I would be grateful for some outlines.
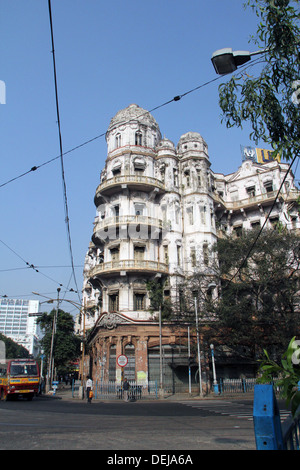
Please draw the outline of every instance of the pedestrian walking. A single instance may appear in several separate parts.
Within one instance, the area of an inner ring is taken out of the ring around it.
[[[129,401],[129,390],[130,386],[127,380],[127,378],[125,378],[123,384],[123,398],[125,402]]]
[[[87,376],[86,387],[86,391],[88,404],[92,402],[93,394],[93,382],[91,377]]]

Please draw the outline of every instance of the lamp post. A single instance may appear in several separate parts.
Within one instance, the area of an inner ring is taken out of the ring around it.
[[[215,363],[214,356],[214,345],[212,344],[210,344],[211,353],[212,357],[212,362],[213,378],[213,382],[214,392],[217,396],[219,393],[219,389],[216,377]]]
[[[268,51],[268,49],[263,50],[254,52],[244,51],[234,51],[230,48],[224,48],[214,52],[212,55],[211,60],[217,74],[223,75],[231,73],[238,69],[237,67],[244,64],[249,61],[250,61],[252,56],[262,54]]]

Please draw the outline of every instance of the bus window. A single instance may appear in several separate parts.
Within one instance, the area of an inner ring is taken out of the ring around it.
[[[34,376],[38,375],[37,367],[36,364],[22,364],[12,363],[10,368],[10,372],[11,376]]]

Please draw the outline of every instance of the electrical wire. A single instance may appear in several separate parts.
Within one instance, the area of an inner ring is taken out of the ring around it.
[[[43,273],[33,264],[27,261],[18,253],[8,245],[2,240],[0,238],[0,242],[9,250],[13,253],[20,259],[25,263],[28,269],[32,269],[36,272],[40,274],[57,284],[61,287],[64,287],[62,283],[60,283],[56,280]],[[21,269],[23,268],[18,268]]]
[[[63,152],[59,155],[50,159],[39,165],[35,165],[29,170],[1,184],[0,183],[0,188],[1,188],[20,178],[21,178],[61,158],[99,139],[100,138],[105,137],[107,132],[105,131],[83,142],[72,148],[67,151]],[[181,94],[175,96],[171,99],[160,104],[154,107],[149,110],[145,111],[134,119],[138,119],[144,115],[144,114],[151,113],[174,102],[180,101],[184,97],[188,95],[225,77],[228,74],[218,76],[195,87]],[[247,68],[251,67],[257,64],[259,62],[254,60],[250,65],[239,70],[239,72],[243,72]],[[131,120],[125,122],[125,124],[131,122]]]
[[[55,94],[56,104],[57,120],[59,136],[60,156],[61,168],[61,172],[63,188],[63,193],[65,213],[65,220],[67,231],[68,243],[70,255],[72,270],[73,277],[80,302],[81,302],[75,271],[71,237],[70,227],[70,223],[68,205],[66,184],[64,168],[62,139],[60,121],[59,109],[57,80],[55,56],[54,39],[53,27],[51,5],[51,0],[48,0],[49,20],[50,24],[51,40],[52,46],[53,68],[54,78]]]
[[[58,96],[56,70],[54,40],[51,7],[51,0],[48,0],[49,16],[51,35],[53,62],[56,103],[57,119],[59,133],[60,155],[52,158],[39,165],[35,165],[29,170],[15,177],[0,185],[0,189],[12,182],[17,180],[59,159],[61,163],[61,168],[63,187],[63,191],[65,211],[65,220],[67,228],[68,241],[70,253],[72,272],[80,303],[81,301],[75,273],[75,267],[73,257],[71,239],[69,220],[66,186],[64,170],[63,157],[64,156],[71,153],[84,146],[106,135],[106,131],[76,146],[65,152],[63,152],[59,113]],[[173,102],[177,102],[186,96],[206,86],[223,78],[227,75],[221,75],[217,77],[174,97],[171,99],[149,110],[142,113],[137,118],[143,117],[143,114],[151,113]],[[8,248],[26,263],[27,267],[33,269],[51,280],[61,286],[63,285],[39,271],[36,266],[27,262],[6,244],[0,240]],[[243,68],[239,69],[239,73],[241,73],[250,67],[252,67],[260,62],[254,60],[252,63]]]

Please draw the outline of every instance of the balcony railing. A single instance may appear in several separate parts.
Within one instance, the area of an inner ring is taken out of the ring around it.
[[[116,185],[127,184],[135,184],[140,186],[144,186],[144,185],[152,187],[157,187],[162,190],[166,189],[162,182],[155,178],[143,175],[120,175],[109,179],[102,181],[99,185],[96,190],[96,194],[109,188]]]
[[[94,233],[106,227],[111,226],[116,226],[122,224],[129,224],[140,225],[138,224],[152,226],[162,229],[164,225],[162,219],[159,219],[147,216],[137,215],[124,215],[122,216],[116,216],[103,219],[98,221],[95,225],[94,229]]]
[[[89,275],[91,278],[103,274],[107,274],[115,272],[124,271],[138,271],[168,273],[168,265],[157,261],[147,260],[132,260],[122,260],[112,261],[101,263],[90,270]]]
[[[237,210],[245,207],[270,201],[274,200],[277,195],[278,191],[271,191],[264,193],[260,194],[246,198],[234,201],[225,201],[222,197],[215,193],[214,193],[213,197],[216,203],[217,201],[224,206],[229,210]],[[287,193],[280,193],[279,197],[283,199],[286,202],[296,200],[298,196],[299,198],[300,192],[296,190],[292,190]]]

